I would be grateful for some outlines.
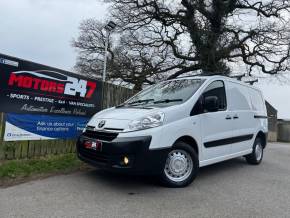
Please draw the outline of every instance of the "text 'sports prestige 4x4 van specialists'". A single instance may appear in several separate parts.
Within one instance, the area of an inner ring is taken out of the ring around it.
[[[159,175],[164,184],[173,187],[182,187],[191,183],[196,176],[200,167],[237,157],[244,156],[249,164],[258,164],[262,161],[264,148],[266,148],[268,125],[265,101],[260,91],[253,87],[229,78],[217,76],[209,77],[188,77],[165,81],[147,88],[120,105],[102,111],[94,115],[87,125],[83,133],[79,138],[77,144],[77,151],[80,159],[90,164],[112,171],[143,174],[147,173]]]

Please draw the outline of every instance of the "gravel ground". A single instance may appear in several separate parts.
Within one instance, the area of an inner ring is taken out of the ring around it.
[[[124,176],[109,174],[99,170],[56,176],[41,180],[33,181],[12,187],[0,189],[0,217],[119,217],[202,217],[290,217],[290,144],[268,144],[262,164],[258,166],[247,165],[244,159],[239,158],[202,168],[199,175],[191,186],[181,189],[172,189],[161,187],[151,177]]]

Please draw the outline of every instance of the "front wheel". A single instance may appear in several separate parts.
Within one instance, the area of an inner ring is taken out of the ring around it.
[[[257,165],[261,163],[263,158],[263,153],[264,149],[262,144],[262,140],[260,138],[256,138],[255,143],[254,141],[253,149],[252,153],[246,156],[246,161],[250,164]]]
[[[184,187],[190,184],[194,180],[197,175],[199,168],[199,162],[197,154],[191,146],[183,142],[177,142],[168,154],[167,157],[162,174],[161,175],[161,180],[163,184],[169,187]]]

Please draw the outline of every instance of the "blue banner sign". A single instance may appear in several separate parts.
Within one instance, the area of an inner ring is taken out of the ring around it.
[[[90,117],[97,112],[101,110],[102,100],[102,82],[76,74],[62,70],[46,66],[12,57],[6,55],[0,54],[0,72],[1,76],[0,85],[0,111],[7,113],[30,114],[55,115],[58,116],[77,116]]]
[[[5,141],[33,140],[40,140],[77,138],[81,133],[83,129],[89,120],[89,117],[64,116],[38,115],[25,114],[21,114],[7,113],[6,116],[6,125],[4,137]]]

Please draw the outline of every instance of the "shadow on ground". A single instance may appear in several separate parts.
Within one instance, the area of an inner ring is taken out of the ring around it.
[[[92,183],[96,183],[112,187],[116,189],[126,189],[146,187],[150,188],[155,187],[160,187],[161,185],[158,179],[158,176],[153,176],[129,175],[119,174],[113,173],[98,169],[94,169],[84,174]],[[196,179],[196,181],[202,182],[202,180],[208,180],[206,179],[212,180],[211,179],[224,173],[233,173],[237,173],[239,170],[249,166],[243,158],[236,158],[231,160],[226,161],[212,165],[200,168],[200,171]]]

